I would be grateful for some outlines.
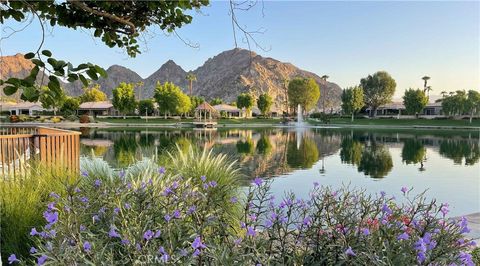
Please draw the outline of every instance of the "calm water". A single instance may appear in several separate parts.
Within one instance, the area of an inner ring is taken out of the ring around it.
[[[82,129],[81,154],[101,157],[116,168],[124,168],[145,156],[150,157],[163,154],[165,150],[172,149],[177,144],[181,147],[187,147],[191,144],[201,147],[205,146],[217,152],[227,153],[231,158],[237,160],[247,179],[257,176],[274,178],[273,189],[276,194],[281,195],[286,191],[292,191],[301,196],[306,196],[314,181],[335,187],[346,185],[363,188],[375,194],[382,190],[400,197],[401,186],[414,187],[415,192],[427,191],[428,196],[451,204],[451,215],[461,215],[480,211],[480,147],[479,132],[403,130],[383,130],[317,129],[221,129],[214,131],[159,129]]]

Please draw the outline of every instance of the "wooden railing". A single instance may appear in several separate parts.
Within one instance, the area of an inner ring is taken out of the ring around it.
[[[6,177],[9,176],[15,176],[25,173],[31,163],[40,163],[43,168],[59,171],[79,172],[79,140],[80,132],[42,127],[8,127],[0,126],[0,176]]]

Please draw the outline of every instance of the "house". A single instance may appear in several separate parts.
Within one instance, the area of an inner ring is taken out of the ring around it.
[[[219,105],[214,105],[213,107],[222,117],[233,118],[237,118],[242,116],[243,111],[234,106],[229,105],[225,104],[217,104]]]
[[[428,103],[424,109],[423,110],[422,114],[425,115],[442,115],[442,105],[441,100],[440,102]]]
[[[116,115],[116,111],[113,106],[111,102],[107,101],[103,101],[99,102],[85,102],[79,105],[78,113],[79,115],[86,114],[91,116],[95,116],[99,115],[101,116],[110,115]]]
[[[0,113],[7,112],[9,112],[11,116],[12,115],[31,115],[29,116],[35,115],[42,112],[47,111],[47,109],[43,108],[41,104],[42,103],[34,102],[21,102],[17,103],[9,102],[1,102],[0,105]]]
[[[377,112],[376,115],[400,115],[403,113],[405,113],[405,107],[403,103],[399,102],[393,102],[381,106],[377,108]],[[366,109],[366,111],[370,116],[371,109],[370,107]]]

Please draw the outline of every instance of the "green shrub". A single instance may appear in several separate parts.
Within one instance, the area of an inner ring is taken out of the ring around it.
[[[21,178],[0,179],[0,223],[1,241],[0,243],[2,259],[7,259],[8,255],[13,253],[23,257],[28,255],[33,242],[29,235],[30,229],[34,226],[40,226],[45,224],[42,217],[43,209],[51,192],[62,193],[65,184],[73,181],[65,174],[53,174],[47,169],[38,166],[31,169],[27,177]]]

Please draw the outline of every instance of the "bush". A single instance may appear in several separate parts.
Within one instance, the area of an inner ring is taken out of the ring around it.
[[[6,260],[10,254],[14,253],[21,257],[27,257],[30,249],[33,244],[33,240],[29,235],[32,226],[40,226],[45,224],[43,217],[42,219],[43,208],[47,202],[49,194],[53,191],[60,194],[64,189],[64,184],[75,181],[66,174],[58,173],[54,175],[52,172],[39,166],[34,166],[29,171],[29,175],[25,178],[0,179],[0,223],[1,241],[0,243],[2,259]]]
[[[77,120],[78,120],[78,116],[74,115],[70,115],[65,118],[65,119],[69,121],[73,122]]]
[[[63,120],[65,119],[63,117],[55,116],[51,118],[50,121],[54,123],[58,123],[62,121]]]
[[[11,123],[15,123],[20,122],[20,120],[19,116],[15,115],[11,115],[10,117],[9,115],[9,120]]]
[[[81,115],[79,119],[79,122],[82,123],[90,123],[90,119],[88,115],[84,114],[85,115]]]
[[[326,187],[315,186],[308,199],[297,199],[291,192],[278,202],[270,193],[269,184],[257,178],[244,200],[218,198],[211,195],[222,188],[203,177],[189,178],[166,172],[147,161],[143,167],[132,168],[102,179],[84,173],[85,181],[78,187],[70,187],[65,197],[53,198],[44,214],[48,224],[41,229],[33,231],[38,242],[34,256],[55,264],[113,264],[120,261],[125,264],[158,262],[177,264],[255,265],[259,263],[270,265],[445,265],[453,263],[471,265],[471,256],[467,252],[472,244],[461,235],[468,231],[466,220],[456,221],[446,219],[447,206],[425,201],[423,195],[410,197],[408,191],[404,193],[408,203],[400,204],[383,193],[376,196],[367,195],[364,191],[345,188],[337,190]],[[224,210],[238,205],[244,210],[241,221],[225,220]]]

